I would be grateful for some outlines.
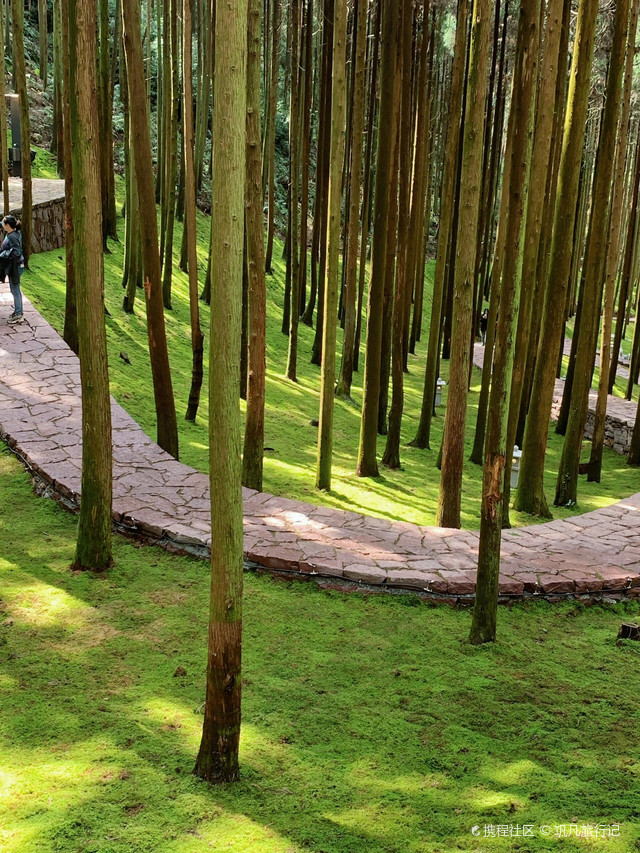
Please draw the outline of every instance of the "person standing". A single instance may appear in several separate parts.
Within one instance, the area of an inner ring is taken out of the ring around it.
[[[22,295],[20,285],[20,280],[24,267],[24,259],[22,246],[21,223],[12,215],[6,215],[2,221],[2,227],[5,233],[4,239],[0,248],[0,268],[3,279],[6,275],[9,279],[10,288],[14,301],[14,310],[8,320],[8,324],[17,325],[26,322],[23,313]]]
[[[482,345],[484,346],[486,342],[486,337],[488,322],[488,309],[485,308],[481,316],[480,321],[480,329],[481,333]]]

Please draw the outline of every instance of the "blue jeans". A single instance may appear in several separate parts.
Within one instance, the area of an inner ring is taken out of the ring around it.
[[[13,277],[9,277],[10,286],[10,290],[14,300],[14,308],[16,316],[21,316],[23,312],[22,296],[21,292],[20,283],[21,272],[15,281]]]

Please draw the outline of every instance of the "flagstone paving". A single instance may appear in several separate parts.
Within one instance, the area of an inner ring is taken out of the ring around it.
[[[478,532],[426,527],[322,507],[244,489],[245,558],[250,565],[290,576],[313,577],[322,585],[382,591],[411,590],[447,603],[468,603],[474,595]],[[10,327],[6,321],[11,309],[9,294],[0,295],[0,434],[40,480],[69,505],[78,505],[81,480],[81,415],[79,363],[47,321],[25,300],[26,325]],[[507,531],[503,536],[500,593],[504,601],[526,596],[607,598],[640,597],[640,493],[609,507],[571,519]],[[206,556],[210,543],[209,489],[208,477],[171,458],[143,433],[138,424],[113,400],[114,478],[113,516],[119,528],[171,548]]]

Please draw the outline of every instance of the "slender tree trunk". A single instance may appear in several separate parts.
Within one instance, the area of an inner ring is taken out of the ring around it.
[[[114,186],[112,177],[114,168],[113,145],[113,99],[111,91],[111,73],[109,4],[107,0],[99,0],[99,107],[100,129],[100,166],[102,209],[103,243],[105,250],[107,237],[117,238],[117,229],[116,222],[111,220],[111,215],[115,213],[115,199],[110,195]]]
[[[618,266],[622,218],[622,207],[624,200],[624,184],[631,95],[635,52],[635,42],[638,20],[639,0],[632,0],[627,39],[624,81],[622,103],[616,144],[615,167],[611,205],[610,228],[606,256],[603,317],[600,351],[600,371],[591,450],[587,480],[593,482],[600,482],[604,442],[609,370],[611,357],[611,338],[615,284]],[[633,370],[630,369],[630,381],[633,382]]]
[[[352,132],[352,140],[349,165],[350,179],[349,209],[347,220],[347,256],[345,272],[344,313],[344,331],[341,369],[336,392],[339,397],[349,398],[351,391],[356,325],[357,273],[360,200],[365,109],[365,61],[367,26],[366,3],[361,0],[357,0],[354,13],[356,17],[355,32],[355,68],[353,81]]]
[[[65,313],[63,339],[74,353],[79,354],[76,287],[74,252],[73,200],[71,117],[69,99],[70,85],[70,69],[69,0],[61,0],[62,32],[62,69],[64,96],[62,100],[63,106],[65,197],[65,256],[66,278]]]
[[[329,167],[328,216],[323,337],[318,441],[317,488],[329,491],[331,487],[334,394],[336,366],[336,337],[341,221],[342,174],[345,155],[346,91],[346,50],[347,0],[335,0],[334,7],[331,118],[331,133]]]
[[[217,310],[211,311],[209,404],[210,479],[212,531],[211,548],[211,581],[207,683],[202,739],[194,771],[196,775],[215,783],[238,780],[238,753],[241,717],[241,680],[243,536],[240,443],[239,379],[244,221],[243,211],[246,174],[246,62],[248,9],[246,0],[239,0],[232,5],[218,4],[216,27],[216,71],[214,79],[213,149],[214,165],[213,199],[212,294]]]
[[[631,285],[636,226],[637,222],[637,207],[640,195],[640,138],[636,145],[634,172],[630,210],[627,226],[624,260],[619,291],[614,340],[611,355],[611,360],[608,385],[608,394],[612,393],[617,371],[618,361],[623,330],[626,306]]]
[[[390,180],[392,172],[394,133],[390,122],[381,124],[378,134],[378,146],[376,171],[375,207],[373,228],[372,263],[369,290],[367,320],[367,340],[363,390],[363,401],[357,471],[358,476],[378,476],[376,453],[380,384],[383,305],[386,267],[387,231],[390,202]],[[397,38],[396,33],[397,0],[381,0],[382,8],[380,116],[392,116],[395,111],[395,90]]]
[[[373,26],[373,45],[369,83],[369,94],[368,117],[365,127],[367,136],[364,166],[364,184],[361,210],[362,232],[360,251],[360,260],[358,286],[358,298],[353,353],[353,371],[358,371],[359,367],[360,347],[362,323],[362,309],[364,298],[367,253],[371,220],[370,211],[370,204],[373,178],[371,165],[372,161],[377,98],[376,100],[378,62],[380,42],[381,1],[377,0],[375,12],[375,18]]]
[[[169,5],[169,24],[165,32],[164,57],[167,64],[165,98],[166,121],[165,128],[166,135],[165,142],[167,159],[164,165],[166,171],[165,180],[165,195],[163,208],[164,234],[164,261],[162,265],[162,284],[163,304],[166,309],[172,309],[173,242],[176,207],[176,187],[178,152],[178,112],[179,90],[177,32],[176,0],[165,0]]]
[[[310,164],[311,130],[312,58],[313,10],[313,0],[307,0],[305,9],[302,33],[300,82],[301,113],[300,117],[301,133],[301,186],[300,233],[299,280],[298,293],[299,314],[302,315],[306,306],[307,258],[309,198],[309,174]]]
[[[162,297],[156,209],[154,198],[153,174],[149,128],[146,106],[146,92],[144,76],[144,62],[140,33],[140,8],[136,0],[122,0],[124,38],[131,114],[136,116],[136,121],[131,123],[131,133],[138,190],[147,317],[147,324],[157,423],[158,444],[171,455],[178,459],[178,440],[176,415],[168,356]]]
[[[47,0],[38,0],[39,47],[40,63],[39,75],[43,85],[43,90],[46,91],[48,84],[48,37],[47,14]]]
[[[82,478],[79,522],[74,568],[104,570],[111,564],[112,447],[110,403],[106,332],[104,321],[104,276],[102,247],[101,198],[99,174],[99,140],[96,68],[96,6],[94,0],[69,0],[70,83],[69,99],[74,138],[72,153],[74,182],[73,224],[75,235],[75,262],[77,271],[79,346],[82,399]]]
[[[392,402],[389,414],[389,426],[382,464],[395,470],[400,467],[400,436],[404,397],[404,380],[403,373],[406,289],[408,285],[408,242],[411,213],[411,160],[413,136],[413,124],[411,120],[411,76],[409,72],[412,59],[412,34],[413,17],[410,6],[403,6],[401,13],[400,40],[398,55],[399,84],[401,88],[398,133],[399,162],[398,203],[399,212],[398,219],[397,251],[392,255],[396,260],[396,278],[393,302],[392,335]]]
[[[266,294],[264,248],[264,232],[262,208],[262,167],[260,145],[260,26],[261,0],[250,0],[249,18],[247,73],[247,159],[246,216],[248,274],[248,333],[249,337],[247,398],[242,477],[244,487],[262,491],[263,469],[266,362]]]
[[[426,368],[420,420],[416,436],[410,444],[419,448],[430,448],[430,434],[436,388],[438,360],[446,271],[455,203],[455,187],[461,130],[463,86],[465,63],[467,25],[469,13],[469,0],[459,0],[458,7],[451,86],[449,101],[450,106],[445,149],[440,208],[440,221],[438,229],[438,238]]]
[[[272,0],[272,34],[271,67],[267,129],[265,133],[265,154],[264,171],[268,178],[268,197],[267,242],[265,266],[267,273],[272,274],[272,258],[275,227],[275,128],[277,112],[278,80],[279,76],[281,29],[281,0]]]
[[[3,193],[3,204],[4,216],[10,212],[10,198],[8,178],[8,154],[7,121],[5,89],[6,71],[4,54],[0,61],[0,148],[1,174]],[[2,28],[4,10],[0,5],[0,33]]]
[[[195,422],[200,399],[200,395],[203,378],[203,356],[204,340],[200,324],[198,290],[197,232],[196,219],[196,189],[194,155],[195,140],[194,134],[192,63],[192,0],[183,0],[182,8],[183,14],[183,128],[185,171],[185,229],[188,254],[189,295],[192,353],[192,377],[187,410],[185,417],[188,421]]]
[[[625,55],[629,17],[629,0],[616,0],[613,38],[608,75],[606,98],[592,197],[592,210],[597,211],[592,217],[584,264],[584,297],[582,321],[578,342],[576,369],[567,428],[557,480],[555,506],[573,506],[577,501],[577,489],[580,455],[588,409],[588,400],[591,383],[602,299],[603,273],[606,261],[608,215],[621,99],[621,84],[625,62]]]
[[[521,299],[511,384],[511,392],[504,479],[503,518],[503,527],[509,526],[510,480],[512,455],[511,450],[514,446],[522,397],[527,356],[531,339],[532,307],[536,286],[535,275],[541,235],[544,197],[552,156],[551,146],[554,112],[554,94],[557,80],[564,4],[571,0],[551,0],[548,6],[546,31],[538,91],[534,143],[532,155],[531,172],[535,179],[529,183],[525,236],[523,248]]]
[[[22,192],[22,206],[21,210],[23,249],[25,267],[28,267],[31,250],[33,209],[32,192],[31,142],[29,108],[30,103],[26,77],[24,42],[24,9],[23,2],[12,2],[14,68],[16,87],[20,105],[21,144]]]
[[[462,160],[459,213],[454,285],[454,303],[452,319],[452,344],[449,389],[443,440],[441,483],[436,521],[439,527],[460,527],[460,505],[470,359],[470,338],[476,241],[468,235],[477,235],[479,210],[480,176],[482,161],[482,133],[487,83],[487,71],[490,29],[491,0],[474,0],[472,15],[471,38]]]
[[[571,257],[579,174],[579,167],[584,139],[584,132],[598,4],[596,0],[587,0],[579,6],[567,105],[567,114],[559,173],[550,266],[543,309],[543,324],[539,343],[531,397],[531,407],[536,413],[536,418],[527,418],[516,505],[516,509],[536,515],[550,516],[544,492],[543,478],[549,419],[553,396],[557,358],[561,342],[562,322]]]
[[[424,279],[424,264],[420,264],[421,256],[421,249],[424,244],[424,228],[428,175],[428,159],[430,152],[429,132],[430,128],[432,93],[430,83],[432,77],[434,34],[429,32],[429,0],[424,0],[423,5],[422,41],[420,47],[418,77],[416,87],[416,107],[417,111],[415,131],[413,142],[413,183],[411,195],[411,212],[408,237],[407,258],[408,283],[406,289],[405,312],[409,311],[408,323],[410,323],[411,335],[403,352],[403,369],[407,366],[408,352],[415,352],[416,329],[421,326],[422,298]],[[412,297],[414,306],[413,321],[411,323],[411,309]]]
[[[300,240],[299,214],[300,172],[299,149],[300,138],[299,125],[300,106],[299,75],[300,51],[300,8],[301,0],[291,0],[290,16],[291,30],[291,63],[289,133],[290,159],[290,203],[289,212],[290,218],[287,266],[291,284],[289,304],[289,335],[286,376],[289,380],[297,382],[297,364],[300,291],[299,286]]]
[[[520,294],[523,233],[531,162],[532,116],[535,101],[541,0],[521,0],[520,11],[509,130],[513,135],[508,187],[509,209],[492,383],[484,468],[477,582],[470,638],[472,645],[495,641],[497,617],[505,460],[511,451],[507,444],[509,403]]]
[[[58,176],[64,177],[63,99],[62,62],[62,32],[61,3],[55,3],[53,10],[53,125],[51,145],[51,152],[56,155]],[[4,92],[4,80],[2,86]]]

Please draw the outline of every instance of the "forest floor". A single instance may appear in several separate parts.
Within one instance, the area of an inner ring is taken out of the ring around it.
[[[52,501],[35,497],[27,474],[7,450],[0,451],[0,645],[2,708],[0,758],[0,849],[5,853],[118,853],[228,851],[235,853],[447,853],[458,850],[559,850],[558,833],[584,833],[563,839],[563,849],[627,853],[640,843],[640,749],[638,745],[640,656],[636,642],[615,640],[621,620],[638,616],[638,605],[597,606],[530,604],[500,609],[498,643],[479,649],[467,645],[470,612],[429,607],[410,597],[383,598],[325,592],[307,584],[285,584],[265,576],[245,575],[242,774],[238,784],[211,789],[191,775],[202,725],[206,658],[208,574],[207,564],[114,538],[114,567],[101,577],[69,571],[75,544],[75,519]],[[597,832],[619,832],[619,837],[595,840]],[[533,837],[521,838],[524,825],[533,825]],[[500,825],[513,835],[493,837]]]
[[[440,476],[435,464],[444,422],[444,405],[433,421],[431,452],[408,447],[417,430],[422,396],[433,265],[427,267],[423,338],[409,364],[409,372],[405,377],[405,414],[403,419],[400,470],[393,471],[380,467],[380,478],[358,478],[355,471],[360,425],[361,388],[364,346],[360,354],[361,372],[354,374],[353,402],[336,401],[334,429],[333,487],[329,494],[315,490],[317,428],[311,422],[319,416],[319,369],[309,363],[315,330],[300,324],[298,384],[285,379],[287,338],[281,331],[285,268],[280,241],[275,242],[274,275],[268,277],[267,359],[267,384],[264,489],[275,494],[376,516],[404,520],[424,525],[434,524]],[[123,242],[109,242],[111,254],[105,256],[106,319],[112,392],[119,403],[138,421],[149,436],[155,436],[155,419],[143,299],[136,302],[134,316],[122,312],[122,288]],[[178,417],[181,461],[205,472],[208,465],[207,362],[208,344],[205,340],[205,378],[200,409],[196,425],[184,421],[191,376],[191,354],[187,276],[178,270],[182,225],[177,223],[175,245],[175,272],[173,282],[173,309],[165,314]],[[63,331],[65,280],[64,250],[33,256],[30,271],[23,276],[22,287],[37,308],[58,331]],[[628,467],[624,458],[605,448],[601,484],[580,482],[578,509],[554,510],[554,517],[561,518],[597,509],[640,490],[638,471]],[[482,473],[481,468],[465,460],[462,502],[462,526],[473,530],[479,527]],[[548,496],[552,498],[563,439],[551,429],[547,454],[545,482]],[[465,459],[471,454],[481,375],[474,367],[470,397]],[[199,253],[201,281],[206,267],[210,218],[199,214]],[[533,518],[511,511],[512,525],[532,524]],[[203,330],[208,333],[209,309],[201,302]],[[378,437],[379,458],[384,451],[385,437]],[[442,362],[442,376],[448,378],[448,362]],[[338,329],[338,350],[340,354],[342,333]],[[124,233],[123,221],[119,220],[120,234]],[[615,391],[622,397],[623,383]],[[132,364],[119,357],[124,352]]]

